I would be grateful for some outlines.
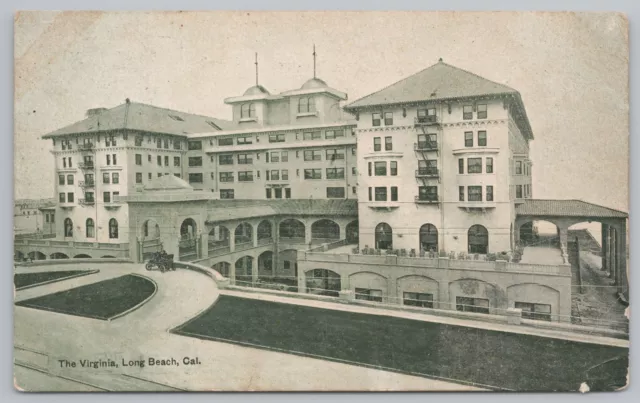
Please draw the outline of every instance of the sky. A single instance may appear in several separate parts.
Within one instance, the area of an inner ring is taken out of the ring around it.
[[[520,91],[535,135],[529,152],[533,161],[533,198],[579,199],[628,212],[629,130],[628,83],[628,24],[620,14],[516,12],[333,12],[20,12],[15,19],[15,198],[54,197],[54,174],[50,140],[39,139],[45,134],[82,119],[89,108],[118,106],[124,99],[231,120],[231,108],[222,101],[227,97],[238,96],[255,83],[254,53],[258,52],[260,83],[273,93],[300,87],[313,73],[313,44],[317,52],[317,75],[334,88],[348,93],[349,103],[436,63],[439,59]]]

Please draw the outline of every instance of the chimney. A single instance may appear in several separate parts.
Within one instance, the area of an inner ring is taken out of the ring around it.
[[[86,117],[90,117],[99,115],[103,113],[103,112],[107,110],[107,108],[91,108],[93,109],[88,109],[86,113]]]

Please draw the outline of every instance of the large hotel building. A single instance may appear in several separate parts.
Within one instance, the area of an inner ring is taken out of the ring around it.
[[[128,100],[117,107],[89,109],[85,119],[43,136],[52,141],[55,169],[55,239],[16,241],[16,255],[38,259],[86,257],[117,257],[140,261],[161,247],[178,259],[216,268],[234,281],[243,277],[254,284],[263,277],[293,279],[299,292],[312,289],[307,279],[324,279],[318,287],[336,292],[349,291],[374,300],[432,299],[431,307],[474,306],[477,312],[513,307],[515,302],[530,310],[540,309],[558,316],[569,313],[571,277],[566,258],[568,226],[588,220],[602,222],[603,262],[623,292],[626,285],[626,213],[575,200],[533,200],[529,143],[534,136],[519,92],[440,61],[422,71],[354,102],[346,103],[347,95],[314,76],[298,88],[274,95],[257,83],[241,95],[224,100],[232,109],[232,121],[156,107]],[[531,236],[532,222],[541,218],[557,225],[561,259],[553,270],[524,264],[516,258],[522,236]],[[481,281],[479,287],[458,286],[457,281]],[[486,290],[502,286],[504,294]]]

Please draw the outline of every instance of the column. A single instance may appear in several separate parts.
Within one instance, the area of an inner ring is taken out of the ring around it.
[[[236,284],[236,271],[235,262],[231,262],[230,264],[229,271],[229,278],[231,286]]]
[[[254,258],[246,261],[249,261],[251,265],[252,285],[254,285],[258,282],[259,274],[259,265],[258,258],[256,257]]]
[[[312,234],[311,227],[311,223],[305,223],[305,243],[306,245],[310,245],[312,241]]]
[[[253,226],[252,227],[252,243],[254,248],[258,246],[258,236],[257,225]]]
[[[230,253],[234,252],[235,250],[235,231],[233,231],[229,230],[229,243]]]
[[[615,284],[617,285],[617,291],[621,293],[627,291],[628,287],[627,270],[626,247],[626,225],[624,222],[616,231],[616,261],[617,265],[616,270]]]
[[[345,240],[346,238],[346,226],[349,224],[347,223],[343,224],[345,225],[340,225],[339,223],[339,228],[340,232],[339,236],[339,240]]]
[[[616,279],[617,271],[617,241],[618,235],[615,228],[610,227],[610,250],[609,256],[610,258],[609,263],[610,273],[609,278],[614,280],[614,284]]]
[[[306,280],[304,270],[299,269],[298,272],[298,279],[297,277],[298,283],[298,293],[306,293]]]
[[[602,224],[601,227],[601,270],[605,271],[607,270],[608,240],[608,234],[609,226],[606,224]]]
[[[559,237],[563,256],[565,263],[568,263],[568,228],[563,226],[564,227],[558,227]]]
[[[200,236],[201,240],[200,245],[201,245],[200,252],[200,257],[203,258],[208,258],[208,241],[209,237],[208,232],[204,231]]]

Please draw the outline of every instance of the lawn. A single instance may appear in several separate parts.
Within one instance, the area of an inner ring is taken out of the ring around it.
[[[86,275],[97,273],[99,270],[71,270],[67,271],[56,271],[32,273],[20,273],[14,275],[14,283],[17,290],[21,290],[55,282]]]
[[[138,305],[152,296],[156,290],[155,283],[141,276],[133,275],[125,275],[119,277],[75,288],[22,301],[16,303],[17,306],[39,309],[72,315],[104,320],[109,320]]]
[[[309,356],[431,377],[498,389],[507,389],[521,391],[576,391],[587,378],[599,377],[593,386],[603,389],[627,384],[624,377],[628,363],[628,349],[503,332],[493,331],[384,316],[362,314],[227,296],[222,295],[214,306],[199,316],[173,330],[177,334],[283,351],[294,354]],[[589,369],[608,361],[606,372]]]

